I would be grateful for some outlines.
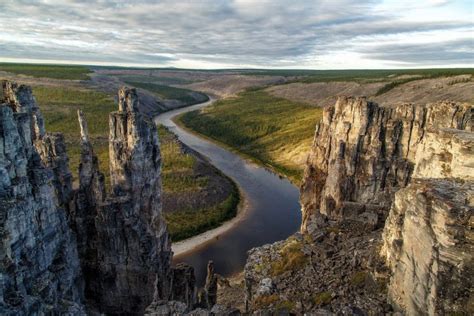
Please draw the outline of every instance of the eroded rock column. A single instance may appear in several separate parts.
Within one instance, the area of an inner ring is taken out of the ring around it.
[[[46,161],[55,161],[55,146],[49,151],[39,153],[37,149],[47,145],[43,143],[45,135],[40,112],[36,106],[30,88],[10,83],[4,83],[4,91],[5,103],[0,102],[0,259],[0,314],[74,314],[78,315],[85,314],[83,302],[83,283],[75,239],[69,227],[65,210],[61,205],[63,201],[56,186],[56,170],[52,170]],[[67,168],[67,164],[60,166]]]

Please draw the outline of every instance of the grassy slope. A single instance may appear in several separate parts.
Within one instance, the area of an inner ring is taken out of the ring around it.
[[[163,167],[162,173],[163,187],[163,192],[184,194],[194,191],[206,190],[208,178],[205,176],[197,176],[193,173],[196,162],[196,158],[191,155],[183,153],[174,136],[164,126],[159,126],[159,130]],[[225,200],[212,206],[197,210],[193,209],[185,209],[175,212],[165,213],[165,218],[168,225],[168,230],[173,241],[179,241],[196,235],[218,226],[223,222],[235,216],[240,198],[237,187],[234,185],[232,192]]]
[[[262,90],[255,90],[242,93],[236,98],[219,101],[200,112],[196,111],[186,113],[179,118],[180,122],[190,129],[223,143],[262,164],[269,166],[278,172],[286,176],[297,184],[302,178],[302,165],[295,162],[295,154],[308,153],[314,134],[314,127],[321,117],[322,111],[321,109],[271,96]]]
[[[203,176],[199,177],[194,177],[194,169],[196,162],[196,158],[189,154],[183,153],[173,134],[161,125],[158,128],[160,140],[162,159],[162,174],[163,188],[164,192],[175,193],[179,192],[184,193],[191,191],[197,191],[205,187],[208,181],[207,177]]]
[[[62,79],[73,80],[85,80],[89,79],[87,74],[91,72],[87,67],[83,66],[48,65],[30,64],[16,64],[0,63],[0,71],[4,71],[19,74],[35,77],[42,78]]]

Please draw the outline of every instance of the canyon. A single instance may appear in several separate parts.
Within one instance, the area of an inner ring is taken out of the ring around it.
[[[230,290],[226,280],[218,275],[213,262],[208,263],[204,288],[198,290],[194,268],[185,262],[173,266],[171,243],[162,212],[160,145],[156,125],[140,112],[140,101],[136,89],[120,88],[118,94],[118,110],[109,114],[110,191],[105,190],[105,178],[99,169],[99,160],[90,141],[87,122],[82,112],[78,111],[81,151],[78,188],[73,187],[64,138],[60,133],[47,133],[39,107],[29,87],[6,81],[3,85],[3,99],[0,103],[0,201],[1,267],[0,313],[7,315],[29,314],[185,315],[236,315],[243,312],[259,315],[283,314],[350,315],[371,315],[400,313],[410,315],[472,314],[474,310],[472,295],[474,264],[473,220],[474,216],[474,140],[473,105],[466,103],[446,101],[417,105],[409,103],[381,105],[361,97],[338,97],[334,105],[325,107],[321,122],[317,124],[300,191],[302,221],[300,230],[288,239],[250,249],[243,274],[245,302],[245,310],[238,311],[232,297],[221,301],[217,289]]]

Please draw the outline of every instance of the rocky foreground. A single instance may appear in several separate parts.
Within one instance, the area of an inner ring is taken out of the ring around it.
[[[171,267],[172,252],[166,225],[162,217],[161,186],[161,157],[156,126],[140,113],[137,95],[134,89],[121,89],[118,96],[119,110],[110,114],[109,154],[112,192],[108,195],[104,189],[104,177],[98,168],[98,160],[89,141],[87,122],[79,111],[82,148],[78,190],[73,190],[64,140],[61,134],[46,132],[39,108],[29,87],[9,82],[3,82],[3,99],[0,103],[0,230],[1,237],[0,257],[0,315],[34,315],[38,314],[71,315],[99,314],[116,315],[155,315],[182,314],[198,308],[201,315],[209,315],[212,307],[225,311],[216,304],[217,278],[210,262],[206,287],[197,295],[193,268],[185,265]]]
[[[442,102],[420,106],[407,104],[391,107],[382,107],[363,98],[340,97],[334,106],[325,109],[322,122],[317,126],[312,150],[309,156],[301,191],[303,219],[301,232],[284,241],[251,250],[245,269],[245,277],[248,309],[260,313],[283,311],[300,313],[363,315],[380,315],[398,311],[411,315],[466,315],[474,313],[473,289],[474,279],[474,242],[473,235],[474,201],[474,159],[473,106],[466,104]]]

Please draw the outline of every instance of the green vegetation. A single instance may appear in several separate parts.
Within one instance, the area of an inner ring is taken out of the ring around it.
[[[302,242],[297,240],[291,237],[284,246],[279,251],[281,258],[278,260],[271,262],[270,272],[272,276],[276,276],[281,274],[287,271],[291,271],[300,268],[305,265],[308,259],[302,251]]]
[[[90,138],[100,162],[100,169],[106,176],[106,185],[109,185],[108,131],[108,114],[116,109],[113,98],[105,93],[91,90],[63,87],[53,87],[39,86],[33,88],[33,91],[45,119],[46,130],[53,132],[60,132],[64,134],[67,146],[68,155],[70,160],[70,168],[74,176],[77,177],[78,169],[80,158],[80,133],[79,124],[77,118],[77,110],[81,109],[84,113],[88,122]]]
[[[277,294],[274,294],[270,295],[262,295],[257,297],[253,303],[256,308],[264,308],[268,307],[273,304],[277,303],[280,299],[278,295]]]
[[[314,304],[319,305],[325,305],[330,303],[332,299],[332,296],[330,292],[324,291],[325,292],[321,292],[315,295],[313,299]]]
[[[61,65],[52,65],[30,64],[18,64],[0,63],[0,71],[4,71],[24,75],[41,78],[63,79],[70,80],[89,80],[88,74],[90,71],[87,67],[83,66]]]
[[[189,105],[200,103],[208,100],[207,95],[190,90],[186,89],[172,87],[170,86],[152,83],[148,82],[130,81],[126,81],[126,83],[136,87],[144,89],[156,94],[160,97],[164,99],[170,99],[177,100]]]
[[[161,124],[158,129],[160,140],[162,159],[162,172],[163,190],[170,193],[196,191],[197,191],[206,187],[208,181],[207,177],[202,176],[196,177],[194,174],[194,169],[196,162],[196,158],[189,154],[183,153],[179,144],[175,136],[164,127]]]
[[[222,223],[230,219],[236,215],[240,197],[236,187],[227,199],[215,206],[197,210],[191,210],[167,213],[165,214],[165,218],[171,238],[173,242],[179,241],[196,235],[218,226]]]
[[[178,118],[179,123],[195,131],[224,144],[249,158],[271,168],[296,182],[301,181],[303,170],[303,161],[310,148],[314,133],[314,126],[321,119],[322,109],[272,96],[262,90],[253,90],[241,93],[237,98],[222,100],[200,111],[189,112]]]
[[[175,135],[169,131],[161,124],[158,128],[162,158],[162,170],[163,192],[185,194],[198,191],[205,190],[208,183],[208,177],[195,174],[196,161],[195,157],[182,151],[181,147],[177,140]],[[165,219],[167,223],[171,238],[174,242],[194,236],[213,228],[218,227],[221,223],[230,219],[236,215],[237,210],[240,199],[238,188],[234,184],[231,194],[221,202],[205,208],[197,209],[187,209],[165,213]]]
[[[366,279],[368,275],[367,272],[363,271],[359,271],[359,272],[354,273],[351,278],[350,283],[354,286],[360,286],[364,284]]]

